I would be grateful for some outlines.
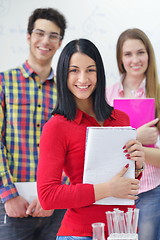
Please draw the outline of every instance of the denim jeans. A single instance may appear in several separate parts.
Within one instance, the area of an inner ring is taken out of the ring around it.
[[[58,236],[56,240],[90,240],[93,238],[91,237],[84,237],[70,236]]]
[[[35,217],[19,218],[15,218],[6,216],[6,223],[4,223],[5,213],[4,208],[2,203],[0,203],[0,240],[56,240],[56,235],[58,230],[60,226],[61,221],[66,210],[55,210],[52,216],[43,218],[41,217]]]
[[[160,240],[160,184],[159,186],[149,191],[139,194],[139,199],[136,200],[136,207],[140,209],[139,216],[139,222],[138,226],[139,230],[138,235],[138,239],[143,240]]]

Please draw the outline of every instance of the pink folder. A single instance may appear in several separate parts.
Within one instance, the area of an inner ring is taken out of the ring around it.
[[[115,109],[118,109],[126,113],[127,113],[130,118],[130,123],[131,127],[136,128],[137,128],[148,122],[153,120],[154,118],[155,120],[155,99],[151,98],[143,99],[128,99],[122,98],[124,99],[114,99],[113,105]]]

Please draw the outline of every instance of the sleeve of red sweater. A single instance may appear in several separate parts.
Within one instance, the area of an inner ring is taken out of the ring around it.
[[[40,142],[40,154],[37,173],[37,187],[39,199],[41,204],[44,209],[59,209],[74,208],[78,208],[90,205],[95,202],[94,190],[92,184],[74,184],[76,185],[71,184],[69,185],[61,184],[61,178],[65,160],[66,149],[67,145],[67,140],[70,133],[70,129],[66,128],[63,123],[59,123],[56,118],[53,117],[46,123],[43,129]]]

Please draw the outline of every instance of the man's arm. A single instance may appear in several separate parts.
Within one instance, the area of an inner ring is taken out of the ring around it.
[[[7,150],[5,144],[5,128],[6,124],[5,107],[5,97],[3,84],[4,80],[4,73],[0,73],[0,197],[3,203],[8,200],[14,197],[18,196],[18,193],[13,182],[13,178],[10,172],[9,165],[9,163],[7,159]]]

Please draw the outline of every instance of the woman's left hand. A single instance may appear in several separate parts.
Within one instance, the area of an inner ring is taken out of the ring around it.
[[[136,169],[141,169],[143,166],[143,164],[145,160],[145,154],[141,143],[137,140],[133,139],[133,140],[128,141],[125,146],[124,151],[126,154],[127,159],[130,159],[136,162]]]

